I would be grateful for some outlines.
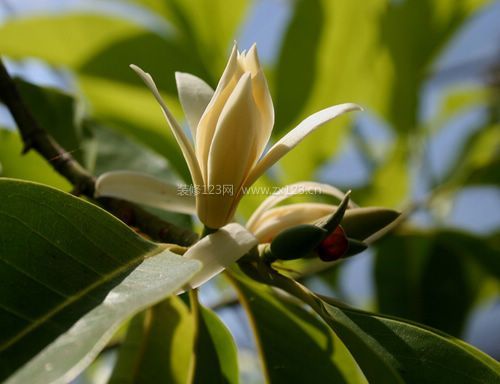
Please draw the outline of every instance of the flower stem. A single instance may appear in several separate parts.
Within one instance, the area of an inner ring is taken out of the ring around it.
[[[205,226],[204,225],[203,230],[201,235],[201,239],[202,238],[206,236],[216,232],[219,229],[215,229]]]

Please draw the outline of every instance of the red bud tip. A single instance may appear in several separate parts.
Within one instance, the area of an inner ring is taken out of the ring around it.
[[[346,235],[344,231],[341,226],[337,226],[337,228],[323,240],[317,248],[316,251],[320,259],[324,261],[334,261],[339,259],[346,254],[349,246],[348,240]]]

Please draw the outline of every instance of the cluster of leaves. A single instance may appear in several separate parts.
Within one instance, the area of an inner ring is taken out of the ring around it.
[[[238,382],[236,347],[231,335],[214,312],[185,297],[164,298],[178,291],[200,268],[199,262],[186,260],[141,237],[100,208],[64,193],[72,186],[33,151],[21,156],[23,144],[17,132],[0,128],[0,198],[0,309],[0,379],[12,383],[68,382],[84,369],[108,343],[119,345],[118,359],[109,382]],[[270,382],[322,382],[327,378],[339,383],[440,383],[492,383],[498,381],[499,369],[496,361],[440,330],[459,337],[471,310],[479,301],[497,294],[500,275],[498,234],[483,237],[447,229],[423,230],[409,227],[380,241],[375,258],[376,303],[378,311],[432,326],[440,332],[405,320],[359,311],[316,295],[294,281],[271,271],[265,275],[255,259],[230,272],[229,281],[248,315],[257,339],[265,377]],[[280,173],[258,181],[264,185],[313,179],[348,139],[356,143],[370,165],[370,179],[353,192],[355,202],[396,207],[409,196],[412,161],[422,154],[411,143],[429,141],[449,120],[476,106],[498,102],[498,94],[479,85],[472,89],[450,89],[440,110],[430,122],[420,117],[422,89],[431,76],[436,59],[453,36],[487,1],[360,1],[299,0],[290,5],[291,15],[276,62],[268,71],[278,120],[273,134],[279,136],[301,118],[327,105],[354,100],[385,122],[395,137],[380,157],[354,128],[321,129],[283,160]],[[177,70],[194,73],[214,86],[226,60],[227,50],[251,6],[249,1],[196,0],[184,1],[121,0],[124,10],[141,11],[154,19],[155,30],[120,13],[82,11],[11,18],[0,26],[0,52],[13,60],[37,57],[56,71],[69,70],[75,85],[72,94],[17,81],[21,95],[39,123],[93,174],[124,167],[148,172],[169,180],[190,178],[182,157],[151,95],[127,67],[132,62],[154,74],[159,88],[175,114],[180,117],[173,73]],[[490,118],[471,137],[439,183],[447,186],[439,192],[448,198],[467,185],[498,185],[499,139],[495,108],[490,108]],[[250,198],[241,202],[243,216],[253,211],[257,202]],[[168,214],[167,220],[190,227],[188,218]],[[328,272],[318,275],[335,291],[336,282]],[[125,334],[117,328],[134,314]],[[268,286],[275,286],[291,294],[283,298]],[[17,181],[6,178],[22,179],[45,184]]]

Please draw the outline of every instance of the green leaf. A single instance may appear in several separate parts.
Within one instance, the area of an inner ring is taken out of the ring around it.
[[[377,254],[375,264],[375,277],[377,292],[378,309],[383,313],[413,320],[439,329],[454,335],[460,335],[467,320],[469,312],[477,299],[481,286],[487,275],[500,276],[500,264],[498,260],[499,246],[495,245],[493,238],[477,236],[458,231],[448,230],[430,231],[406,230],[387,237],[377,243]]]
[[[149,92],[129,68],[129,64],[134,63],[142,65],[153,74],[162,89],[170,92],[170,100],[166,98],[175,113],[180,111],[177,101],[171,102],[175,89],[174,70],[190,70],[201,74],[199,62],[177,49],[178,44],[157,35],[131,22],[107,15],[77,13],[66,15],[57,15],[11,20],[0,27],[0,49],[2,53],[15,58],[32,56],[46,60],[49,64],[68,66],[76,72],[80,87],[90,102],[94,116],[121,132],[134,137],[168,159],[176,170],[185,180],[189,180],[189,173],[175,140],[168,131],[168,127],[156,102]],[[59,39],[63,32],[66,39]],[[171,60],[179,57],[179,61]]]
[[[438,241],[455,253],[467,258],[481,267],[483,272],[499,280],[500,280],[500,232],[495,233],[487,236],[480,236],[457,230],[441,230],[436,234]]]
[[[186,260],[140,237],[114,217],[97,207],[72,196],[42,185],[8,179],[0,179],[0,247],[1,269],[0,288],[1,296],[0,326],[3,330],[0,342],[0,378],[5,379],[27,362],[8,382],[13,383],[47,383],[62,377],[68,381],[88,365],[123,320],[144,308],[175,292],[200,269],[200,263]]]
[[[237,34],[246,10],[251,1],[245,0],[234,0],[230,2],[223,0],[172,0],[160,2],[153,0],[124,0],[131,3],[135,3],[148,9],[163,17],[169,24],[175,28],[177,38],[191,57],[198,57],[212,73],[212,78],[205,78],[209,80],[218,79],[227,61],[228,49]]]
[[[23,149],[23,144],[21,139],[17,133],[12,131],[6,130],[0,128],[0,176],[3,177],[17,178],[44,183],[60,189],[69,191],[71,187],[70,183],[50,167],[46,160],[37,153],[32,151],[24,155],[21,154]]]
[[[276,67],[275,92],[276,123],[273,133],[281,136],[290,129],[292,123],[296,122],[309,97],[316,79],[316,67],[319,53],[318,49],[319,41],[322,31],[324,22],[322,5],[320,0],[300,0],[295,4],[294,13],[287,30],[283,42]],[[297,76],[297,68],[301,68],[301,75]]]
[[[151,73],[159,89],[170,95],[177,96],[175,77],[175,71],[180,71],[193,73],[202,78],[209,80],[209,74],[200,60],[186,47],[171,37],[164,37],[146,30],[131,36],[125,36],[118,38],[113,42],[87,58],[76,70],[80,74],[85,76],[106,79],[107,81],[133,85],[142,87],[143,85],[134,72],[129,68],[129,64],[134,64]]]
[[[436,1],[429,0],[383,1],[367,2],[362,0],[344,1],[321,0],[321,16],[314,21],[322,26],[319,37],[313,35],[313,50],[306,50],[305,58],[283,62],[287,72],[296,74],[286,79],[291,85],[302,84],[287,94],[278,92],[274,103],[281,109],[276,113],[279,118],[282,109],[299,108],[292,113],[298,120],[328,105],[354,101],[371,111],[398,134],[401,139],[398,143],[402,155],[392,156],[384,167],[384,173],[377,177],[377,189],[365,191],[371,206],[377,204],[386,205],[387,200],[393,206],[401,201],[408,191],[407,173],[407,163],[410,141],[405,138],[420,127],[419,115],[422,84],[429,76],[435,59],[453,36],[470,16],[488,1],[484,0],[474,0],[458,2],[452,0]],[[345,120],[318,130],[314,135],[315,139],[308,139],[280,162],[284,170],[283,182],[290,182],[291,178],[302,179],[311,179],[319,166],[326,164],[336,152],[347,131],[342,126]],[[296,48],[294,30],[309,31],[313,28],[307,23],[317,11],[317,2],[303,2],[312,5],[304,8],[302,2],[295,2],[295,7],[300,9],[289,26],[281,49],[283,58],[291,47]],[[306,86],[302,83],[302,78],[308,78],[314,83]],[[295,55],[305,51],[298,46]],[[308,99],[297,102],[296,98],[303,97]],[[396,179],[397,185],[388,188]]]
[[[340,340],[315,316],[294,303],[276,298],[269,289],[241,277],[234,275],[232,281],[239,294],[240,299],[249,317],[255,335],[267,379],[272,383],[330,382],[339,383],[365,383],[366,381],[350,354]]]
[[[386,381],[377,375],[368,374],[367,367],[360,361],[372,358],[363,349],[359,349],[357,345],[361,339],[397,371],[404,383],[432,384],[449,382],[466,384],[477,383],[496,383],[500,378],[500,366],[498,362],[471,346],[461,341],[436,330],[402,320],[334,306],[324,303],[325,309],[329,316],[326,320],[343,341],[361,366],[370,382],[382,382],[386,383],[397,382],[393,380]]]
[[[203,383],[209,381],[212,383],[218,383],[237,384],[239,381],[239,377],[236,345],[231,334],[224,324],[216,314],[204,306],[195,303],[198,307],[196,316],[197,316],[198,333],[196,338],[195,361],[195,369],[193,379],[193,383]]]
[[[404,142],[397,141],[389,151],[387,158],[380,164],[379,164],[372,174],[370,182],[365,190],[359,191],[355,191],[353,199],[363,206],[380,206],[393,207],[400,206],[408,194],[410,189],[410,179],[408,170],[409,164]]]
[[[125,340],[119,351],[118,359],[108,384],[146,383],[187,383],[190,374],[193,346],[195,334],[195,326],[194,317],[182,300],[176,297],[171,297],[135,316],[129,326]]]
[[[454,163],[450,168],[447,179],[459,187],[461,184],[470,185],[500,185],[500,179],[499,172],[496,171],[500,163],[500,126],[497,124],[488,124],[480,129],[469,137],[458,152]]]
[[[318,297],[304,287],[285,277],[274,273],[269,282],[302,300],[314,309],[340,338],[356,360],[369,382],[380,383],[401,383],[430,384],[450,382],[467,384],[474,383],[496,383],[500,378],[500,364],[487,355],[460,340],[439,331],[408,321],[352,309],[332,299]]]
[[[50,15],[20,18],[10,18],[0,26],[0,51],[5,55],[18,59],[29,57],[36,57],[54,65],[76,68],[97,52],[117,40],[129,36],[133,36],[143,31],[141,27],[123,19],[106,15],[100,15],[96,13],[72,13],[68,14]],[[64,33],[64,39],[61,39],[61,33]]]
[[[90,165],[91,172],[97,176],[109,171],[126,170],[141,172],[157,177],[173,185],[178,184],[178,179],[174,175],[174,171],[169,165],[165,159],[149,149],[126,136],[122,135],[107,127],[94,121],[84,120],[84,127],[91,132],[93,139],[86,147],[86,151],[89,158],[92,158]],[[191,228],[191,218],[190,216],[147,207],[143,207],[162,219],[174,224],[187,228]]]
[[[82,116],[78,108],[78,104],[76,99],[70,95],[53,88],[42,87],[17,79],[16,83],[22,98],[26,105],[33,115],[40,126],[45,130],[66,150],[81,163],[84,157],[83,149],[81,145],[83,137],[82,126]]]
[[[149,149],[126,136],[120,134],[106,126],[91,120],[86,120],[84,123],[87,129],[91,131],[93,136],[92,150],[94,159],[91,168],[92,173],[98,176],[106,172],[120,170],[125,170],[141,172],[163,179],[175,185],[176,179],[173,175],[172,171],[165,159]]]
[[[82,76],[80,80],[83,91],[92,104],[94,117],[117,132],[133,139],[151,149],[168,160],[171,167],[186,181],[190,180],[189,172],[181,152],[161,112],[159,105],[146,87],[133,85],[122,82],[111,81],[97,77]],[[180,111],[176,98],[163,95],[166,102],[173,111]]]

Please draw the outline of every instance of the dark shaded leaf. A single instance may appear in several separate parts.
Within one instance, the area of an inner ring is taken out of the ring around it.
[[[499,269],[495,267],[497,257],[500,252],[491,245],[487,238],[483,238],[452,230],[444,230],[432,232],[414,231],[398,233],[379,241],[375,267],[378,307],[382,313],[403,317],[429,325],[455,335],[460,335],[467,319],[468,314],[479,292],[480,284],[485,273],[495,275]],[[491,270],[485,269],[481,272],[478,268],[482,262],[490,266]]]
[[[101,209],[80,199],[42,185],[8,179],[0,179],[0,288],[1,294],[0,327],[3,331],[0,340],[0,378],[4,379],[43,350],[8,382],[23,383],[28,376],[32,383],[46,383],[65,375],[70,379],[86,366],[107,341],[121,321],[147,306],[176,291],[200,268],[200,263],[183,259],[140,237],[122,223]]]

